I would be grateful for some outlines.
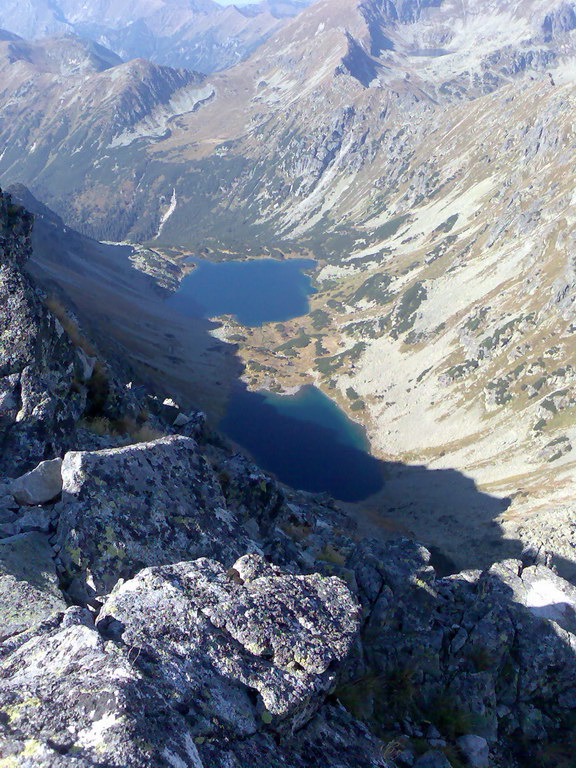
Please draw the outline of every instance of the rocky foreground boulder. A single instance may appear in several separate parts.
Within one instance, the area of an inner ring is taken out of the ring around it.
[[[100,451],[72,452],[66,454],[62,466],[62,500],[58,507],[59,519],[55,541],[59,554],[59,562],[69,587],[77,598],[85,601],[108,592],[119,579],[132,576],[143,566],[166,563],[202,556],[214,556],[229,562],[253,548],[237,517],[228,509],[219,482],[192,438],[176,435],[147,443]]]
[[[0,540],[0,641],[24,631],[56,613],[65,610],[67,606],[59,585],[54,559],[54,553],[46,537],[39,533],[29,532]]]
[[[142,570],[135,579],[120,584],[105,602],[94,627],[89,612],[71,608],[52,625],[46,624],[11,650],[1,667],[0,710],[4,717],[3,756],[19,766],[89,765],[225,767],[250,765],[316,765],[320,745],[325,757],[336,749],[327,724],[332,718],[347,737],[342,756],[334,757],[338,765],[383,764],[376,739],[338,708],[317,716],[326,694],[335,686],[339,668],[349,652],[359,629],[359,607],[345,585],[338,578],[288,575],[256,555],[248,555],[228,569],[216,561],[205,559]],[[285,747],[276,745],[280,734],[299,732]],[[357,749],[352,762],[345,755]]]
[[[14,481],[10,486],[10,491],[15,501],[22,505],[34,506],[44,504],[55,499],[62,492],[62,461],[59,457],[41,463],[34,469]]]

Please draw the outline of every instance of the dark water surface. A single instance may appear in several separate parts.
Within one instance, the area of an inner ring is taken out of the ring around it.
[[[312,286],[310,277],[302,270],[314,268],[315,261],[300,259],[284,260],[265,259],[261,260],[235,261],[219,263],[195,260],[197,267],[184,279],[178,292],[168,299],[168,304],[178,311],[192,316],[215,317],[228,314],[234,315],[245,326],[259,326],[266,322],[283,321],[306,314],[309,310],[308,296],[315,292]]]
[[[348,418],[343,411],[317,388],[308,385],[293,396],[281,396],[266,392],[253,393],[238,385],[232,392],[225,417],[220,424],[220,429],[251,454],[259,465],[273,473],[283,482],[296,488],[314,492],[327,492],[343,501],[358,501],[378,491],[382,485],[381,464],[369,454],[369,447],[363,429]],[[308,298],[314,291],[310,278],[303,270],[314,268],[315,262],[308,260],[277,260],[271,259],[214,263],[194,259],[198,266],[183,280],[180,290],[167,301],[174,309],[189,316],[217,317],[226,314],[233,314],[245,326],[259,326],[266,322],[279,322],[306,314],[309,310]]]
[[[327,492],[342,501],[359,501],[378,491],[383,485],[382,464],[368,453],[368,445],[363,429],[348,418],[331,400],[315,387],[307,386],[291,397],[262,392],[254,393],[238,387],[231,396],[227,413],[220,425],[220,429],[236,442],[249,451],[259,465],[273,473],[283,482],[293,487],[313,492]]]

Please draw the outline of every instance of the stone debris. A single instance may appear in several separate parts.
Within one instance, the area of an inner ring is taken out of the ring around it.
[[[62,492],[62,477],[61,473],[62,459],[57,458],[52,460],[41,462],[36,468],[14,480],[11,486],[11,493],[18,504],[32,506],[44,504],[55,499]]]

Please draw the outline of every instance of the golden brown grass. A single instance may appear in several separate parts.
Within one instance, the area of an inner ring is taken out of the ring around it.
[[[46,298],[45,303],[46,307],[50,310],[59,321],[62,326],[69,337],[73,345],[83,350],[88,356],[93,357],[97,356],[97,352],[92,344],[81,332],[77,324],[69,314],[63,303],[52,294]]]

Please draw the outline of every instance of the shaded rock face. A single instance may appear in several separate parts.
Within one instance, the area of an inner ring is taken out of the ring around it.
[[[0,193],[0,473],[16,475],[31,468],[42,458],[51,458],[72,442],[74,424],[84,408],[84,397],[72,387],[76,377],[81,380],[78,357],[58,322],[44,306],[23,268],[30,255],[32,217],[25,210],[13,205],[9,197]]]
[[[237,517],[228,510],[217,480],[194,440],[181,436],[171,436],[149,443],[95,452],[71,452],[65,456],[62,467],[63,489],[56,540],[61,566],[76,598],[83,601],[108,592],[120,578],[132,577],[143,566],[167,563],[200,556],[216,556],[230,562],[254,546],[242,532]]]
[[[519,745],[559,739],[557,728],[570,719],[575,705],[576,669],[574,665],[576,590],[544,565],[524,567],[520,561],[503,561],[485,572],[471,571],[436,580],[427,552],[405,539],[379,549],[363,543],[348,563],[354,566],[360,594],[368,617],[363,632],[366,673],[342,691],[342,700],[348,700],[353,710],[381,728],[415,712],[434,723],[445,739],[474,734],[494,745],[498,742]],[[376,675],[382,684],[372,688],[366,683]]]
[[[218,463],[217,467],[218,477],[229,508],[235,512],[243,520],[253,520],[263,534],[270,533],[275,523],[284,500],[284,496],[275,481],[258,467],[250,463],[246,458],[237,454]]]
[[[315,766],[320,749],[325,756],[337,754],[339,737],[343,744],[338,766],[385,765],[374,739],[337,706],[316,715],[323,693],[334,683],[337,668],[348,653],[358,629],[358,605],[339,579],[286,575],[257,556],[247,556],[238,561],[232,571],[208,559],[144,570],[134,579],[118,587],[103,606],[96,629],[88,624],[78,609],[68,610],[59,626],[48,626],[10,651],[0,669],[0,710],[8,714],[2,753],[26,768],[60,765],[165,766],[241,768],[249,755],[252,765]],[[283,729],[286,718],[301,729],[296,738],[285,741],[273,732]]]
[[[52,550],[46,537],[39,533],[32,532],[7,538],[0,542],[0,641],[19,633],[66,608],[64,597],[59,588]]]

